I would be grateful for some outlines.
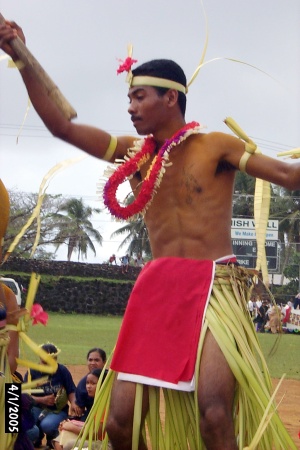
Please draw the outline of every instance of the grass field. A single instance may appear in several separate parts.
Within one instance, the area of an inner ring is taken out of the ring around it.
[[[113,350],[119,331],[122,319],[121,317],[107,317],[90,315],[70,314],[49,313],[49,320],[47,326],[40,325],[30,326],[28,336],[38,344],[48,342],[52,342],[62,350],[59,356],[59,362],[66,364],[86,364],[86,354],[89,349],[95,347],[100,347],[104,349],[108,356]],[[21,347],[21,351],[26,350],[26,355],[29,356],[29,349]]]
[[[31,326],[28,333],[29,337],[39,344],[50,341],[56,344],[61,350],[59,357],[59,362],[70,365],[85,364],[87,351],[93,347],[101,347],[106,351],[108,356],[112,351],[114,347],[122,320],[122,317],[110,317],[70,314],[60,314],[50,313],[47,326],[39,325],[35,326]],[[269,334],[259,334],[258,337],[268,364],[272,377],[279,378],[285,373],[287,378],[300,380],[300,336],[292,334],[285,334],[280,336]],[[22,345],[21,350],[21,357],[25,356],[36,360],[36,356],[32,355],[29,349]],[[276,352],[271,352],[274,347]]]

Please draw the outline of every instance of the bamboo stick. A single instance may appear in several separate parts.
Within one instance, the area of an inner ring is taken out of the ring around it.
[[[61,92],[37,60],[28,49],[21,39],[18,37],[12,40],[10,44],[20,60],[27,66],[31,67],[38,79],[44,86],[49,96],[56,104],[65,117],[70,120],[78,115],[74,109],[66,99]],[[0,25],[5,24],[5,19],[0,12]]]

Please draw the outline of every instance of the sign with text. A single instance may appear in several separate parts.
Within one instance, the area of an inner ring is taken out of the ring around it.
[[[231,223],[231,239],[256,239],[255,224],[254,219],[232,218]],[[278,220],[269,220],[268,223],[266,233],[266,240],[278,240]]]
[[[255,268],[257,255],[257,244],[256,240],[252,239],[232,239],[232,243],[233,251],[237,258],[239,264],[245,267],[250,268]],[[268,267],[269,272],[274,272],[278,270],[278,241],[270,240],[265,243],[266,252]]]

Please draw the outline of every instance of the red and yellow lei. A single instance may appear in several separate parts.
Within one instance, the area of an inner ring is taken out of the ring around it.
[[[122,206],[117,199],[116,195],[118,187],[131,176],[133,176],[150,157],[154,152],[156,148],[156,143],[153,137],[149,136],[142,140],[137,142],[137,147],[131,149],[131,154],[135,153],[114,171],[104,186],[103,195],[104,203],[112,215],[118,219],[128,220],[140,213],[144,214],[149,206],[157,189],[161,182],[169,156],[169,153],[174,146],[178,145],[186,139],[192,134],[197,134],[200,130],[200,125],[196,122],[192,122],[187,124],[173,135],[170,139],[167,139],[154,158],[137,196],[133,202],[126,206]]]

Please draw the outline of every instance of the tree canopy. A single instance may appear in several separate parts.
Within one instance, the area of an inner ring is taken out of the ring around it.
[[[86,258],[88,249],[91,249],[96,256],[96,250],[93,241],[94,241],[101,245],[103,240],[101,234],[93,226],[90,220],[93,213],[94,212],[100,213],[100,209],[91,208],[90,206],[85,206],[82,199],[71,198],[63,203],[61,205],[55,216],[58,231],[55,237],[55,245],[57,250],[62,244],[67,244],[67,258],[69,262],[73,252],[78,252],[78,261],[81,255],[83,259]]]
[[[92,250],[96,255],[95,242],[102,246],[102,237],[98,230],[93,227],[91,220],[93,213],[100,213],[100,209],[92,208],[84,204],[82,199],[73,198],[67,199],[60,195],[52,195],[46,194],[43,201],[40,213],[40,222],[41,226],[40,235],[40,239],[34,257],[40,259],[55,259],[55,252],[61,245],[65,244],[67,248],[67,252],[66,257],[70,260],[73,252],[78,252],[78,258],[87,258],[87,251]],[[10,203],[10,219],[4,241],[3,252],[5,253],[20,231],[28,221],[37,203],[38,194],[13,191],[9,191]],[[34,244],[37,230],[37,225],[34,221],[25,232],[14,251],[15,255],[27,258],[29,257]]]

